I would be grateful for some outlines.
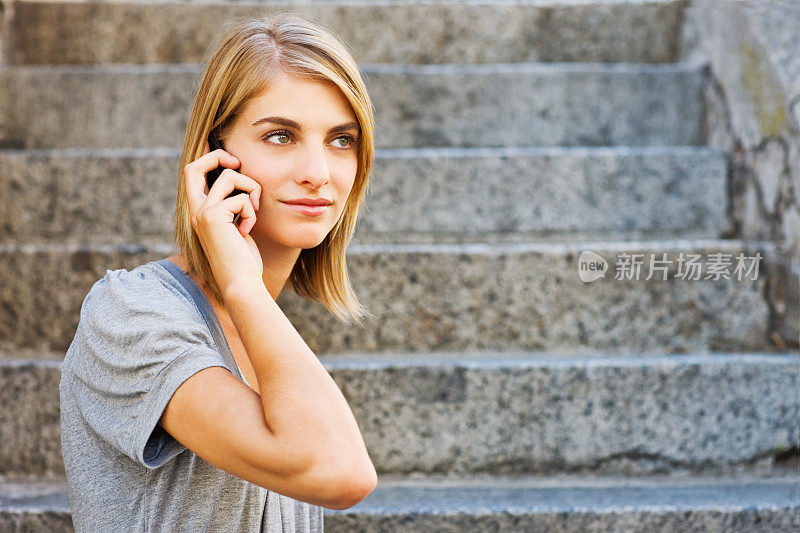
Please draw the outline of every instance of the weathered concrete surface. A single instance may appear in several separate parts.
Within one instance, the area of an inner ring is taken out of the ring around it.
[[[680,65],[588,64],[550,64],[524,63],[476,65],[361,65],[361,69],[375,107],[376,123],[376,144],[379,148],[522,146],[694,145],[703,143],[702,69]],[[200,73],[198,65],[0,66],[0,83],[16,98],[0,100],[0,125],[6,130],[0,148],[118,148],[181,147]]]
[[[573,473],[638,476],[655,473],[678,475],[743,472],[767,475],[775,471],[774,454],[800,445],[800,409],[795,396],[800,383],[800,361],[797,355],[723,354],[623,357],[599,356],[586,358],[544,354],[427,354],[413,353],[393,356],[320,357],[351,406],[376,469],[382,473],[492,474]],[[60,453],[58,384],[60,368],[58,361],[0,360],[0,434],[4,444],[0,452],[0,474],[56,475],[64,470]]]
[[[446,531],[502,531],[515,532],[546,531],[583,533],[587,531],[628,531],[633,532],[672,531],[700,532],[733,531],[741,532],[788,531],[799,528],[798,489],[794,479],[757,480],[743,477],[675,480],[655,478],[635,481],[610,478],[599,480],[548,477],[544,479],[526,477],[461,480],[439,479],[395,479],[381,475],[378,487],[358,505],[343,511],[325,509],[325,530],[349,532]],[[65,481],[0,482],[0,527],[11,530],[61,532],[72,531]]]
[[[559,2],[511,3],[498,2],[468,3],[456,2],[416,3],[394,2],[218,2],[213,4],[178,2],[134,3],[69,3],[19,2],[11,35],[11,62],[21,64],[106,63],[199,63],[204,60],[208,44],[227,19],[290,10],[327,25],[343,38],[359,61],[374,63],[476,63],[546,61],[629,62],[657,63],[676,61],[684,1],[640,2],[585,2],[569,5]]]
[[[0,407],[0,443],[0,476],[29,474],[50,476],[64,474],[63,459],[61,455],[59,383],[61,362],[57,361],[30,361],[0,360]]]
[[[500,531],[518,533],[536,531],[558,532],[619,531],[642,533],[655,531],[712,532],[735,531],[739,532],[790,531],[800,526],[798,507],[798,488],[794,480],[786,479],[767,482],[742,479],[684,480],[680,482],[664,480],[637,482],[613,480],[536,480],[514,479],[461,481],[457,480],[379,480],[379,487],[359,505],[345,511],[325,511],[325,531],[391,532],[398,531]]]
[[[620,236],[719,237],[727,227],[726,208],[727,161],[721,152],[696,147],[592,148],[553,148],[422,149],[382,150],[377,153],[366,206],[356,231],[355,242],[430,242],[456,239],[473,240],[502,237],[527,239]],[[9,204],[0,210],[0,243],[65,242],[120,244],[151,241],[169,242],[172,238],[179,151],[166,149],[92,150],[0,151],[0,188]]]
[[[721,0],[695,0],[687,11],[688,23],[694,26],[700,37],[690,55],[692,61],[709,61],[712,74],[724,91],[731,127],[744,149],[754,149],[765,139],[778,135],[788,128],[797,131],[798,122],[791,114],[791,108],[800,94],[800,63],[796,53],[797,37],[800,32],[800,5],[790,0],[747,0],[732,2]]]
[[[358,351],[388,354],[395,351],[544,350],[587,353],[609,350],[634,354],[644,351],[686,352],[696,350],[773,350],[768,328],[769,309],[763,296],[770,265],[765,259],[771,247],[766,243],[713,240],[705,241],[666,241],[515,244],[417,245],[353,245],[346,259],[353,286],[372,316],[366,317],[363,327],[349,327],[336,320],[326,308],[284,290],[277,302],[315,353],[338,353]],[[29,246],[0,246],[0,307],[6,311],[0,325],[1,348],[19,348],[66,349],[74,334],[82,301],[91,287],[109,268],[132,268],[173,254],[172,246]],[[584,251],[594,251],[609,264],[606,277],[590,282],[580,281],[578,270],[579,255]],[[615,280],[627,256],[641,263],[638,275]],[[721,279],[710,271],[708,265],[716,261],[722,266]],[[695,254],[699,271],[689,271],[690,254]],[[736,271],[740,260],[758,271]],[[667,270],[650,269],[651,261]]]
[[[0,0],[0,65],[6,64],[8,60],[9,35],[12,31],[11,23],[14,13],[14,2],[11,0]]]
[[[731,153],[731,173],[730,177],[732,236],[750,239],[770,239],[777,243],[779,256],[776,260],[776,278],[771,281],[771,305],[775,311],[772,326],[784,343],[796,348],[800,342],[800,159],[800,106],[800,57],[797,52],[800,39],[800,4],[791,0],[749,0],[734,2],[715,0],[697,0],[686,10],[689,34],[694,36],[689,56],[694,63],[707,61],[710,66],[710,78],[705,90],[707,102],[707,128],[709,144]]]

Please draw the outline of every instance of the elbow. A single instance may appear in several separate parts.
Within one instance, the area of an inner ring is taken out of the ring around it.
[[[335,480],[328,485],[336,489],[330,501],[330,504],[325,506],[331,509],[338,510],[343,510],[354,506],[364,499],[376,488],[378,481],[378,477],[374,467],[368,458],[365,465],[358,468],[351,468],[344,472],[340,472]]]

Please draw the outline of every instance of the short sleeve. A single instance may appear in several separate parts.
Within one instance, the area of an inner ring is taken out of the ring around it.
[[[82,304],[79,324],[65,361],[64,370],[71,373],[71,389],[77,409],[96,435],[113,448],[149,469],[161,466],[186,449],[157,424],[176,389],[187,379],[200,370],[213,366],[229,368],[217,350],[209,329],[195,304],[167,286],[156,274],[140,268],[130,271],[124,270],[108,271],[105,277],[93,285]]]

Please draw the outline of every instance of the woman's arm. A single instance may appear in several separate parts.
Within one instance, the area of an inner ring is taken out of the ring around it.
[[[268,292],[262,280],[255,278],[244,278],[230,285],[224,295],[226,308],[236,327],[257,376],[264,416],[271,434],[305,464],[310,478],[328,486],[346,485],[344,489],[359,501],[373,490],[377,483],[377,475],[370,459],[356,421],[343,395],[334,381]]]
[[[377,485],[377,476],[352,413],[338,387],[271,297],[260,278],[237,281],[224,295],[226,305],[255,370],[260,390],[260,395],[227,370],[219,367],[205,368],[185,380],[174,393],[163,412],[159,424],[177,440],[207,462],[236,476],[291,498],[332,509],[347,509],[365,498]]]

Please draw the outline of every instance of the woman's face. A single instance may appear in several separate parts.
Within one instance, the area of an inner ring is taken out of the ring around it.
[[[357,142],[360,134],[358,122],[347,99],[335,85],[281,75],[274,79],[269,88],[249,103],[244,111],[234,122],[232,129],[224,141],[225,149],[240,160],[241,166],[236,170],[258,182],[262,188],[256,224],[250,233],[258,243],[265,241],[293,248],[311,248],[320,244],[339,219],[354,182],[357,169]],[[317,210],[322,214],[310,214],[285,203],[300,199],[326,199],[332,204]]]

